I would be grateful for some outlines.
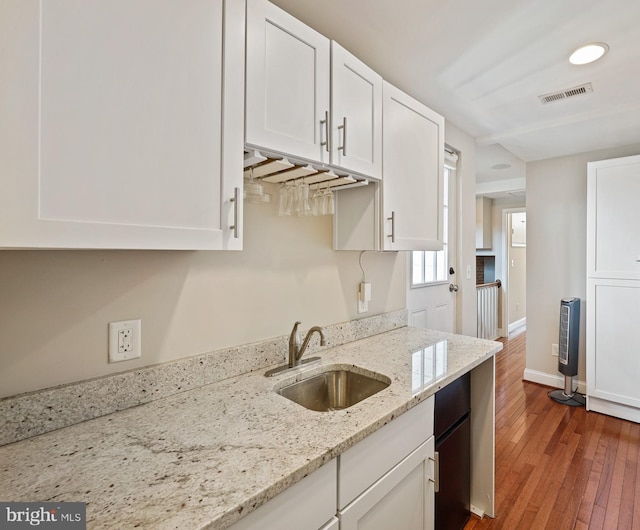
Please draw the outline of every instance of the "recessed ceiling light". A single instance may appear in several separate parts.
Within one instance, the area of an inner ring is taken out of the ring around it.
[[[590,43],[577,49],[569,56],[569,62],[575,65],[584,65],[595,61],[602,57],[609,49],[608,45],[604,43]]]
[[[491,166],[491,169],[500,170],[507,169],[511,167],[511,165],[506,163],[501,163]]]

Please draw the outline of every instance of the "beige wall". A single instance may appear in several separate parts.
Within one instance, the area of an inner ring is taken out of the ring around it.
[[[272,205],[245,204],[245,239],[243,252],[162,251],[0,251],[0,397],[150,365],[236,345],[288,334],[295,320],[301,320],[304,327],[334,323],[406,308],[406,252],[365,253],[362,260],[368,281],[372,282],[372,298],[367,315],[356,314],[356,291],[363,275],[358,262],[359,252],[332,252],[332,218],[282,218],[276,215],[276,188],[271,189],[275,197]],[[462,236],[459,240],[460,288],[458,303],[460,333],[475,335],[475,145],[472,137],[447,123],[446,142],[462,152],[458,170]],[[107,322],[142,318],[142,358],[112,365],[107,362]],[[466,265],[471,266],[471,279],[466,279]]]
[[[558,327],[560,302],[563,297],[578,297],[582,298],[581,311],[580,355],[578,380],[585,381],[585,331],[584,327],[586,306],[584,301],[586,293],[586,184],[587,162],[636,154],[640,153],[640,143],[623,148],[610,149],[527,163],[527,185],[527,345],[525,378],[537,377],[541,383],[546,375],[548,384],[557,374],[557,357],[551,357],[551,344],[558,344]]]
[[[275,200],[272,205],[245,204],[245,248],[244,252],[104,251],[0,251],[0,397],[193,355],[226,347],[288,334],[295,320],[301,320],[304,327],[342,322],[358,317],[356,309],[356,291],[362,275],[358,262],[359,252],[332,252],[332,218],[283,218],[275,215]],[[363,257],[363,265],[373,289],[369,315],[405,308],[405,253],[367,253]],[[135,318],[142,318],[142,358],[122,363],[107,364],[107,322]]]

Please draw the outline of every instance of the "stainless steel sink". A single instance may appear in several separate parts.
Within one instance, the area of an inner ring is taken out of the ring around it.
[[[322,412],[345,409],[377,393],[390,385],[390,379],[383,375],[367,371],[358,367],[338,368],[329,366],[325,371],[279,389],[277,393],[290,400],[310,410]]]

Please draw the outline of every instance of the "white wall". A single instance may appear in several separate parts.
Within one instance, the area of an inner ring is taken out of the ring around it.
[[[332,218],[284,218],[276,216],[275,202],[271,205],[245,204],[245,248],[244,252],[101,251],[0,251],[0,397],[157,363],[227,347],[288,334],[295,320],[301,320],[304,327],[336,323],[356,318],[356,291],[362,275],[358,262],[359,252],[332,252]],[[369,315],[405,308],[405,253],[368,253],[363,256],[363,266],[373,287]],[[124,363],[107,364],[107,322],[142,317],[142,358]]]
[[[578,380],[585,381],[585,331],[584,326],[586,286],[586,184],[587,162],[636,154],[640,153],[640,143],[628,147],[598,151],[528,163],[526,180],[527,185],[527,337],[525,378],[552,385],[557,374],[557,357],[551,357],[551,344],[558,344],[558,327],[560,300],[564,297],[576,296],[582,298],[581,317],[580,352]]]

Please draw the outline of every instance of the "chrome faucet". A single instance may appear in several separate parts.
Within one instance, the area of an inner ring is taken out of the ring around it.
[[[288,367],[292,368],[298,365],[302,356],[304,353],[314,332],[318,332],[320,336],[320,345],[322,346],[326,345],[326,337],[323,328],[316,326],[310,328],[306,336],[302,342],[298,331],[298,327],[301,323],[300,321],[296,321],[289,337],[289,358]]]

